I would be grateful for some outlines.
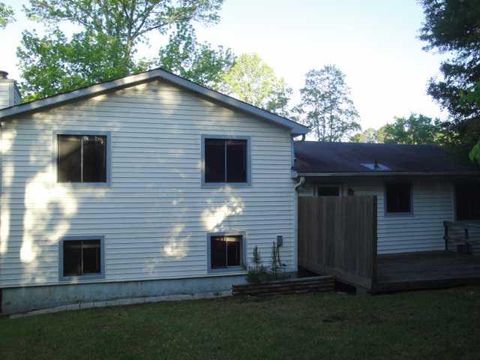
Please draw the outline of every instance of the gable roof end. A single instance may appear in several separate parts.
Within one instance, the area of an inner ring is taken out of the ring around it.
[[[38,100],[5,108],[0,110],[0,119],[11,118],[21,114],[37,111],[54,106],[75,100],[96,95],[114,90],[132,86],[157,79],[163,80],[231,108],[235,109],[289,129],[293,135],[303,135],[308,133],[309,129],[301,124],[259,108],[221,93],[195,83],[162,69],[155,69],[145,72],[128,76],[115,80],[94,85],[84,88]]]

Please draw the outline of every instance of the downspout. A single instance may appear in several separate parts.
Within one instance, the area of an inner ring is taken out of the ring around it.
[[[303,185],[304,184],[306,179],[305,178],[304,176],[301,176],[298,181],[294,186],[294,190],[297,191],[299,187]]]

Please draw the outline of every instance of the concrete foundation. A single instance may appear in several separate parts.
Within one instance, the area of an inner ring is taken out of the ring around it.
[[[121,299],[142,298],[150,298],[174,295],[193,295],[205,293],[224,293],[231,290],[232,285],[247,283],[243,274],[233,276],[226,276],[195,278],[115,282],[52,285],[31,287],[7,288],[1,289],[2,314],[9,314],[22,313],[40,309],[53,308],[66,305],[83,304]]]

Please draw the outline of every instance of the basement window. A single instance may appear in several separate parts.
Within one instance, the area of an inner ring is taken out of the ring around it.
[[[57,136],[57,181],[61,183],[107,183],[107,135],[76,135],[62,134]]]
[[[228,183],[247,184],[249,181],[249,176],[248,143],[248,139],[232,139],[210,138],[204,138],[204,183],[209,184],[216,184]]]
[[[238,234],[234,235],[212,234],[209,237],[210,267],[211,270],[226,269],[232,268],[236,269],[243,265],[243,253],[244,239],[243,235]]]
[[[66,239],[62,240],[61,258],[62,265],[61,270],[61,275],[63,278],[76,277],[97,277],[102,275],[103,260],[102,241],[101,237],[96,239]]]
[[[412,197],[411,184],[407,183],[393,183],[391,184],[386,184],[386,213],[398,214],[401,213],[412,213]]]

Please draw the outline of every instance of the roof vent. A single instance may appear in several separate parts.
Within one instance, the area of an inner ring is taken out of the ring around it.
[[[8,79],[8,72],[1,70],[0,71],[0,79]]]
[[[375,171],[390,171],[391,169],[387,166],[378,162],[376,159],[373,163],[361,163],[362,166],[370,170]]]

